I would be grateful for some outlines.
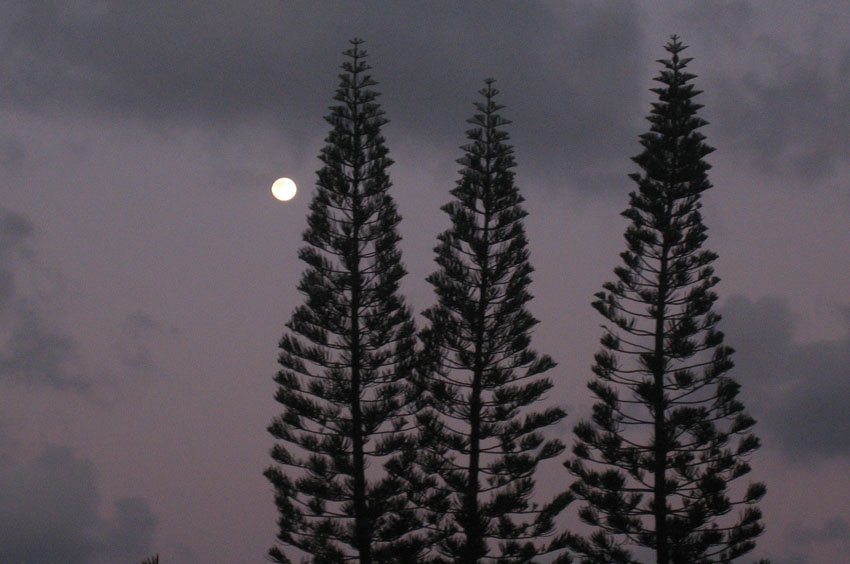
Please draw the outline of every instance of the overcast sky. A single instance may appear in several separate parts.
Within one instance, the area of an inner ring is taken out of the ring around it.
[[[767,527],[755,554],[776,564],[833,563],[850,554],[850,408],[850,35],[850,6],[844,0],[691,2],[285,2],[272,0],[147,2],[2,0],[0,9],[0,562],[126,563],[158,551],[166,564],[261,562],[274,539],[276,514],[270,486],[262,476],[273,440],[264,429],[278,409],[272,398],[278,337],[300,297],[295,289],[304,266],[296,259],[340,63],[350,37],[364,37],[389,123],[385,129],[408,274],[403,288],[418,313],[434,300],[424,279],[434,268],[432,248],[448,221],[439,210],[455,181],[465,128],[484,78],[495,77],[516,152],[518,182],[525,197],[534,279],[535,347],[560,363],[550,374],[569,417],[556,431],[571,444],[571,429],[589,410],[589,366],[598,346],[600,319],[588,304],[618,263],[632,168],[664,44],[673,32],[683,37],[704,105],[714,188],[703,197],[709,249],[718,252],[719,302],[728,344],[737,349],[735,374],[764,446],[753,458],[754,476],[769,485],[763,507]],[[272,199],[268,187],[279,176],[293,177],[301,191],[286,205]],[[558,462],[543,468],[546,489],[568,488],[571,478]]]

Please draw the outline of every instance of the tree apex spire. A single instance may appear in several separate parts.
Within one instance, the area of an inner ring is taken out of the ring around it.
[[[671,34],[669,42],[665,46],[666,50],[674,55],[688,48],[688,46],[683,44],[681,38],[678,34]]]
[[[356,37],[349,40],[349,43],[353,46],[345,51],[344,50],[344,55],[353,59],[357,61],[364,58],[368,55],[367,51],[360,46],[366,41],[358,37]]]

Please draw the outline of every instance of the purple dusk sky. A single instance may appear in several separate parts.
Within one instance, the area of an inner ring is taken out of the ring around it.
[[[391,170],[408,272],[403,288],[416,313],[431,305],[434,237],[448,225],[440,209],[455,181],[465,130],[484,77],[495,77],[517,157],[517,181],[526,199],[537,325],[533,345],[560,363],[550,374],[556,385],[548,400],[563,405],[570,415],[554,432],[572,444],[571,429],[589,411],[588,377],[602,322],[589,303],[619,262],[632,156],[637,153],[664,44],[674,32],[688,45],[705,118],[714,188],[703,197],[709,249],[718,252],[719,305],[728,344],[737,350],[735,374],[764,446],[753,458],[754,476],[770,489],[762,504],[767,528],[754,554],[780,564],[838,563],[850,554],[850,84],[850,5],[845,1],[592,2],[588,1],[512,2],[56,1],[6,0],[0,8],[0,562],[90,564],[129,563],[158,552],[165,564],[263,562],[276,530],[271,488],[262,475],[273,439],[264,429],[279,409],[273,398],[278,339],[300,296],[295,289],[304,266],[297,259],[340,62],[351,37],[364,37],[389,123],[384,131],[394,164]],[[558,461],[541,468],[541,494],[567,488],[571,478]],[[279,176],[293,177],[301,191],[289,204],[274,201],[268,187]],[[575,524],[575,507],[570,507],[561,524]]]

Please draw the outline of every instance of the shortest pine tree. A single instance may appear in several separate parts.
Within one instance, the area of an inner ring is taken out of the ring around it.
[[[504,126],[510,122],[500,117],[493,80],[487,80],[475,115],[471,119],[460,178],[451,193],[455,198],[442,208],[451,219],[451,227],[440,235],[435,252],[439,269],[428,278],[437,295],[437,303],[423,314],[431,323],[422,333],[424,357],[421,381],[428,407],[419,416],[422,450],[418,460],[422,478],[435,478],[419,500],[430,515],[435,548],[428,561],[473,564],[481,562],[530,562],[534,557],[557,548],[557,542],[544,545],[541,541],[552,533],[554,516],[569,502],[569,493],[542,508],[532,501],[538,464],[559,454],[565,448],[558,440],[546,440],[540,430],[559,422],[566,414],[556,406],[535,412],[529,408],[553,387],[549,379],[540,375],[555,365],[549,356],[540,356],[530,348],[530,334],[537,321],[527,310],[531,270],[523,221],[522,198],[514,182],[514,156]]]
[[[717,297],[712,288],[719,282],[711,266],[717,255],[701,248],[707,236],[700,212],[700,195],[711,187],[704,158],[711,150],[698,130],[707,123],[697,116],[693,78],[685,69],[690,59],[679,56],[685,48],[675,35],[665,48],[671,54],[656,80],[662,85],[652,90],[659,98],[652,106],[650,131],[640,136],[644,151],[633,159],[643,171],[630,176],[638,185],[623,216],[631,222],[625,233],[627,248],[621,255],[624,264],[615,269],[616,281],[605,284],[593,305],[607,321],[593,368],[596,377],[588,385],[596,400],[591,420],[580,423],[575,429],[577,440],[568,468],[577,478],[571,489],[584,503],[579,516],[596,530],[587,538],[570,535],[571,548],[583,556],[582,562],[600,564],[646,562],[643,556],[648,550],[657,564],[695,564],[726,563],[752,550],[763,527],[756,503],[767,491],[760,482],[733,491],[729,486],[751,471],[747,459],[760,443],[751,432],[754,422],[737,398],[739,386],[730,376],[732,349],[723,345],[723,334],[716,328],[721,317],[712,310]],[[641,549],[641,558],[636,561],[632,549]]]

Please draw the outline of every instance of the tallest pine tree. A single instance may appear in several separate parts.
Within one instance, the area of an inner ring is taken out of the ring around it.
[[[696,77],[685,70],[690,59],[679,56],[685,48],[676,36],[665,46],[671,57],[662,64],[649,121],[651,130],[641,136],[642,152],[633,159],[642,171],[631,175],[637,187],[623,216],[631,222],[625,233],[627,250],[621,254],[623,264],[615,269],[616,281],[605,284],[593,305],[607,321],[589,387],[595,397],[592,419],[576,426],[575,460],[567,466],[578,479],[571,489],[585,504],[579,516],[597,530],[588,538],[572,537],[573,548],[584,557],[583,562],[600,564],[634,562],[631,548],[650,549],[657,564],[702,564],[727,562],[751,550],[763,528],[756,503],[766,491],[760,482],[732,489],[733,483],[751,470],[747,458],[760,444],[751,432],[754,422],[737,398],[739,386],[730,376],[732,349],[723,345],[724,335],[716,328],[720,318],[712,309],[717,297],[713,289],[719,281],[711,268],[717,254],[702,248],[707,236],[700,212],[702,193],[711,187],[704,158],[712,151],[698,130],[707,123],[696,114],[701,106],[692,100],[699,94],[691,82]]]
[[[314,564],[393,562],[414,562],[409,534],[415,527],[414,515],[407,510],[400,482],[380,469],[398,455],[413,419],[406,417],[410,396],[408,382],[415,358],[415,330],[410,312],[399,292],[399,283],[405,273],[398,247],[400,217],[389,191],[391,185],[387,170],[391,163],[380,129],[385,123],[360,40],[354,40],[348,52],[328,122],[332,127],[320,156],[322,161],[300,257],[307,265],[299,286],[306,302],[295,309],[280,345],[277,399],[284,412],[273,421],[268,430],[280,441],[271,452],[276,464],[265,472],[274,487],[279,515],[278,541],[306,553]],[[277,546],[269,554],[276,562],[292,562]]]

